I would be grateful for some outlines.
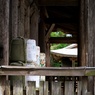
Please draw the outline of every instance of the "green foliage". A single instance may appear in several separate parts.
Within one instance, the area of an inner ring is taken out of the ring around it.
[[[60,49],[65,47],[69,45],[67,44],[63,44],[65,43],[58,44],[52,43],[50,49],[51,50]],[[60,31],[56,32],[51,32],[50,37],[65,37],[67,35],[63,32]],[[54,67],[60,67],[62,63],[61,60],[57,60],[59,61],[53,59],[51,56],[51,66]]]
[[[67,44],[62,43],[64,44],[53,44],[55,43],[51,44],[51,45],[50,49],[53,50],[63,48],[69,45]],[[50,37],[65,37],[67,35],[63,32],[60,31],[56,32],[51,32]]]
[[[59,60],[59,62],[56,61],[52,63],[52,67],[61,67],[61,63],[62,64]]]
[[[50,49],[53,50],[64,48],[65,47],[69,45],[67,44],[51,44],[51,45]]]
[[[65,33],[64,33],[60,31],[56,32],[51,32],[50,37],[65,37],[66,36]]]
[[[61,67],[62,63],[60,59],[59,61],[53,59],[53,56],[51,54],[50,60],[51,66],[54,67]]]

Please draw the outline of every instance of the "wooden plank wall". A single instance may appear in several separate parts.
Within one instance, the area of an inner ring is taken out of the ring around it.
[[[33,16],[30,13],[36,12],[37,16],[35,14],[34,18],[36,16],[37,18],[39,15],[37,10],[33,10],[35,9],[33,5],[33,7],[31,10],[31,6],[32,7],[28,0],[0,0],[0,46],[4,47],[3,48],[3,57],[4,58],[0,59],[0,65],[9,65],[9,56],[10,52],[9,54],[10,44],[12,39],[18,37],[16,36],[21,36],[27,38],[31,38],[33,37],[32,33],[36,34],[37,35],[33,38],[38,41],[37,36],[38,38],[38,27],[37,22],[38,24],[38,17],[37,19],[35,18],[36,19],[34,24],[32,20],[34,19],[32,17]],[[2,85],[6,82],[3,80],[6,80],[6,77],[5,76],[1,77],[0,75],[0,82],[3,82],[1,83]],[[31,27],[35,29],[35,31],[33,32],[31,32],[32,30],[32,28],[30,32],[30,26]],[[30,23],[30,14],[31,16],[31,17],[32,19],[31,19],[32,24]],[[0,89],[2,88],[4,90],[2,87],[3,87],[3,85]],[[35,27],[35,22],[36,24],[36,25]],[[0,95],[2,95],[1,93]]]
[[[31,6],[31,3],[27,0],[28,1],[24,0],[10,0],[10,40],[17,37],[17,36],[21,36],[22,37],[35,39],[37,42],[38,44],[38,26],[39,12],[37,8],[37,6],[34,2]]]
[[[9,61],[9,4],[10,0],[0,0],[0,44],[3,48],[3,52],[2,50],[3,54],[3,57],[4,58],[0,59],[0,65],[8,65]],[[2,86],[1,88],[0,86],[1,92],[0,90],[0,95],[2,95],[2,91],[4,91],[4,85],[6,77],[5,76],[1,77],[0,75],[0,83]],[[1,54],[1,50],[0,52]]]
[[[8,65],[9,59],[9,0],[5,1],[7,0],[1,0],[0,3],[0,43],[3,47],[3,58],[4,59],[0,60],[0,66],[1,64],[5,65],[3,64],[7,65]]]

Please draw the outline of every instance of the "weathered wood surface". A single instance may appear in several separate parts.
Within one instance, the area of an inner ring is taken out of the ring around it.
[[[24,29],[25,21],[24,22],[25,18],[25,5],[24,7],[25,3],[24,1],[26,0],[19,0],[18,15],[18,36],[24,37],[24,31],[25,33]]]
[[[13,95],[23,95],[23,85],[21,81],[17,80],[18,81],[13,81]]]
[[[39,19],[39,11],[35,3],[32,5],[32,6],[34,10],[33,9],[33,13],[30,17],[30,37],[31,39],[35,39],[36,41],[37,46],[38,44],[38,25],[39,21],[38,23]]]
[[[11,8],[10,11],[10,26],[11,30],[10,28],[11,33],[10,31],[11,39],[17,37],[18,33],[18,8],[19,4],[18,6],[19,3],[18,2],[20,1],[16,0],[11,0],[10,3],[11,1],[10,8]]]
[[[0,3],[0,43],[3,47],[3,55],[4,55],[2,60],[0,60],[0,64],[3,62],[4,65],[8,65],[9,59],[9,4],[10,0],[1,0]]]
[[[0,66],[0,75],[35,75],[50,76],[95,76],[95,67],[33,67],[19,66]]]
[[[77,91],[78,95],[81,95],[82,89],[82,83],[83,82],[79,81],[76,83],[78,84],[77,87]]]
[[[46,35],[45,38],[46,42],[49,40],[50,36],[50,34],[55,26],[55,24],[52,24],[48,30]]]
[[[6,81],[5,84],[5,95],[11,95],[10,82],[11,81]],[[0,95],[1,95],[1,94],[0,93]]]
[[[79,31],[79,35],[78,46],[78,57],[79,55],[78,59],[79,58],[78,62],[79,60],[79,65],[82,66],[86,66],[86,35],[85,37],[86,33],[86,27],[85,29],[86,25],[85,20],[86,19],[85,15],[86,17],[85,13],[85,9],[84,6],[85,8],[84,1],[85,0],[80,0],[80,24],[79,29],[80,27]]]
[[[74,95],[74,81],[65,81],[65,95]]]
[[[27,89],[26,92],[27,90],[26,95],[36,95],[36,85],[35,81],[30,82],[32,81],[28,81]]]
[[[51,95],[61,95],[61,82],[52,82],[51,87]]]
[[[39,95],[48,95],[48,82],[46,81],[47,82],[41,81],[40,82],[40,86],[39,91]]]
[[[40,81],[40,85],[38,89],[36,89],[36,85],[35,83],[37,82],[33,81],[28,81],[27,85],[28,84],[25,88],[25,94],[24,92],[23,88],[24,89],[22,85],[23,85],[21,81],[20,83],[19,79],[16,83],[14,80],[13,85],[10,85],[10,83],[8,80],[6,83],[6,87],[5,92],[8,92],[4,94],[4,90],[2,93],[2,89],[0,89],[0,93],[1,91],[0,95],[93,95],[92,94],[91,92],[88,92],[87,87],[87,83],[86,86],[84,84],[86,83],[84,79],[84,83],[80,85],[80,83],[78,80],[77,83],[78,83],[76,89],[74,83],[76,81],[64,81],[64,90],[62,93],[61,89],[62,91],[62,81],[56,81],[58,82],[52,81],[50,85],[51,87],[51,92],[48,87],[48,82],[46,81]],[[78,91],[78,87],[81,88],[82,88],[82,89]],[[37,90],[39,93],[37,94]],[[11,86],[11,88],[9,87]],[[11,90],[11,94],[10,93]],[[0,86],[1,87],[1,84]]]

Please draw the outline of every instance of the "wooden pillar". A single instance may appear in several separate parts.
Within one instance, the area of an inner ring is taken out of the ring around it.
[[[78,52],[79,50],[78,55],[79,60],[78,61],[80,66],[86,66],[86,38],[85,34],[86,36],[85,25],[85,7],[84,0],[80,0],[80,24],[79,28],[80,26],[79,37],[79,45]]]
[[[3,58],[4,59],[0,60],[0,65],[3,64],[4,65],[8,65],[9,61],[9,1],[11,0],[0,0],[0,43],[3,47]]]
[[[45,53],[46,51],[46,66],[49,67],[50,67],[51,63],[50,65],[50,41],[49,43],[50,34],[55,26],[55,24],[52,24],[48,30],[47,35],[46,33],[45,39],[46,43],[45,44],[46,48]]]
[[[0,65],[8,65],[9,63],[9,4],[10,0],[0,0],[0,43],[3,47],[3,59],[0,59]],[[0,91],[0,94],[3,95],[4,93],[4,86],[6,78],[6,76],[0,76],[0,83],[1,85],[0,90],[2,89],[2,92]]]
[[[95,66],[95,36],[94,38],[95,32],[95,9],[94,11],[95,7],[95,0],[87,0],[88,2],[87,1],[88,5],[87,8],[88,6],[88,26],[87,24],[88,28],[88,32],[87,30],[88,34],[88,42],[87,40],[88,44],[88,66],[91,67]],[[88,89],[90,93],[91,91],[93,95],[95,94],[94,91],[95,87],[94,89],[94,81],[93,77],[89,77],[89,88]]]
[[[11,32],[12,38],[13,38],[17,37],[18,29],[18,0],[11,0],[11,6],[12,6],[11,10],[12,18],[10,18],[10,21],[12,19],[12,24],[11,27],[12,25],[11,29],[12,28]]]
[[[36,41],[37,46],[38,44],[38,26],[39,16],[39,12],[36,5],[34,3],[33,8],[34,6],[34,12],[31,16],[30,21],[30,37],[31,39],[35,39]]]
[[[43,51],[45,54],[45,24],[43,20],[43,19],[40,18],[39,29],[39,45],[42,53]]]
[[[25,28],[24,26],[25,30],[25,36],[23,37],[27,38],[30,38],[30,6],[28,6],[27,5],[26,10],[25,14],[26,12],[25,17]]]
[[[81,20],[80,25],[80,30],[81,28],[80,33],[80,54],[79,58],[80,56],[80,62],[82,66],[86,66],[91,67],[95,66],[95,62],[94,64],[95,60],[95,36],[94,38],[95,32],[95,10],[94,12],[95,6],[95,0],[81,0],[81,17],[80,22]],[[92,93],[94,95],[94,81],[93,77],[88,77],[88,91]]]
[[[41,49],[42,50],[40,51],[45,53],[45,36],[46,32],[45,27],[44,17],[45,19],[44,14],[44,7],[42,7],[44,6],[40,7],[40,17],[39,22],[40,20],[39,25],[39,45]]]
[[[18,13],[18,36],[24,37],[24,22],[25,16],[25,12],[24,5],[25,7],[24,3],[25,4],[24,0],[19,0]],[[14,2],[14,1],[13,0],[13,2]]]

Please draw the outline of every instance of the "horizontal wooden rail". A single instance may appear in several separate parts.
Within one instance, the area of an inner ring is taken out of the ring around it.
[[[49,76],[95,76],[95,67],[33,67],[19,66],[0,66],[0,75],[33,75],[34,77],[34,75]]]
[[[49,37],[49,42],[52,43],[77,43],[77,38],[75,37],[51,37],[50,39]]]

